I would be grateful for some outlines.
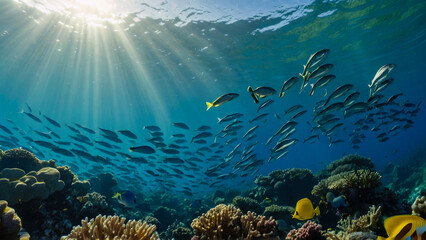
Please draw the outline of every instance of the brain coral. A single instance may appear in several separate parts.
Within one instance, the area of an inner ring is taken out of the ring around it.
[[[60,179],[60,174],[58,170],[54,168],[50,167],[45,167],[36,172],[32,171],[23,176],[17,180],[5,178],[0,178],[0,198],[7,200],[11,204],[15,204],[19,202],[25,202],[29,201],[33,199],[45,199],[51,194],[56,191],[62,190],[66,184]]]
[[[138,240],[155,240],[159,239],[156,229],[156,225],[150,225],[145,222],[130,220],[125,223],[126,219],[115,216],[109,216],[107,217],[99,215],[94,219],[91,219],[89,223],[88,218],[82,220],[81,226],[74,227],[70,234],[67,236],[61,238],[64,240],[100,240],[115,239]]]

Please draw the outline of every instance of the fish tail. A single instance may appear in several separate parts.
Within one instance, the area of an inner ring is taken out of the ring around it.
[[[247,90],[247,91],[251,93],[252,91],[253,93],[253,89],[250,85]]]
[[[23,113],[25,112],[23,108],[22,107],[18,113],[22,114]]]
[[[285,93],[286,92],[281,92],[283,93],[280,93],[279,97],[283,97]]]
[[[213,106],[213,103],[206,102],[207,108],[206,112],[207,111]]]
[[[314,210],[316,216],[319,216],[320,214],[320,210],[318,205]]]

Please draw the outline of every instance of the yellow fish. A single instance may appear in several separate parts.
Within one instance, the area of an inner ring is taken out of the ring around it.
[[[300,200],[299,200],[296,205],[295,212],[293,216],[293,218],[297,219],[302,221],[311,219],[315,216],[318,216],[320,213],[319,207],[318,206],[314,209],[312,202],[308,198],[304,198]]]
[[[236,98],[240,95],[236,93],[227,93],[229,94],[225,94],[219,97],[214,101],[212,103],[208,102],[206,102],[207,108],[206,112],[207,111],[212,107],[217,107]]]
[[[412,215],[396,215],[385,219],[384,224],[388,238],[378,236],[377,240],[404,240],[411,236],[411,239],[424,240],[426,239],[426,220],[418,216]]]
[[[270,198],[266,197],[265,200],[266,202],[271,203],[272,201]]]

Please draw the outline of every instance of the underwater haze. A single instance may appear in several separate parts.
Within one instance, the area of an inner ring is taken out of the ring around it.
[[[219,203],[227,203],[227,196],[216,202],[217,192],[233,189],[266,205],[295,206],[296,201],[304,197],[325,199],[326,194],[295,194],[294,199],[284,200],[268,191],[251,195],[243,192],[260,191],[261,179],[275,170],[308,169],[318,183],[334,161],[348,155],[371,159],[375,170],[382,175],[382,187],[387,186],[411,204],[426,182],[426,177],[403,185],[397,185],[396,181],[410,178],[409,170],[401,170],[397,165],[415,169],[425,174],[426,121],[425,104],[426,80],[424,72],[426,63],[426,1],[352,0],[347,1],[281,0],[184,1],[176,0],[153,1],[83,0],[64,1],[56,0],[0,0],[0,149],[4,151],[19,148],[32,152],[38,159],[55,161],[57,166],[68,166],[80,181],[89,180],[93,191],[103,194],[115,214],[132,218],[156,215],[154,209],[163,206],[180,211],[178,206],[167,205],[163,197],[156,199],[150,195],[173,196],[194,209],[207,209],[173,215],[170,223],[160,222],[159,234],[178,221],[189,227],[192,219]],[[8,201],[22,218],[24,227],[34,239],[54,239],[58,236],[30,230],[38,228],[34,225],[26,227],[22,210],[46,206],[54,191],[44,197],[13,197],[14,191],[8,190],[0,198]],[[73,215],[72,226],[86,216],[93,217],[104,212],[93,210],[90,215]],[[0,169],[21,168],[27,174],[31,169],[2,163],[0,155]],[[367,206],[351,206],[348,216],[358,209],[363,214]],[[337,221],[318,222],[334,229]],[[69,212],[77,206],[56,204]],[[87,192],[73,196],[73,201],[85,195]],[[363,165],[356,161],[347,168]],[[68,235],[70,226],[65,231],[56,235]],[[290,229],[280,229],[282,235]],[[105,186],[98,182],[111,181]],[[194,231],[202,239],[206,236]],[[387,213],[405,213],[401,210]]]

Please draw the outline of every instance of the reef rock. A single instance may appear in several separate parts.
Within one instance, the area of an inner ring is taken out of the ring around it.
[[[264,200],[267,197],[272,199],[276,199],[276,204],[281,205],[289,205],[291,206],[296,204],[298,200],[299,200],[310,195],[310,190],[316,183],[313,175],[311,171],[307,169],[302,169],[292,168],[294,169],[279,170],[273,171],[267,176],[260,176],[254,181],[258,186],[250,192],[250,197],[254,198],[260,201]]]
[[[3,200],[0,200],[0,236],[2,240],[17,240],[15,239],[25,240],[29,239],[29,235],[26,233],[20,234],[22,227],[21,220],[15,212],[15,210],[9,207],[7,202]]]

